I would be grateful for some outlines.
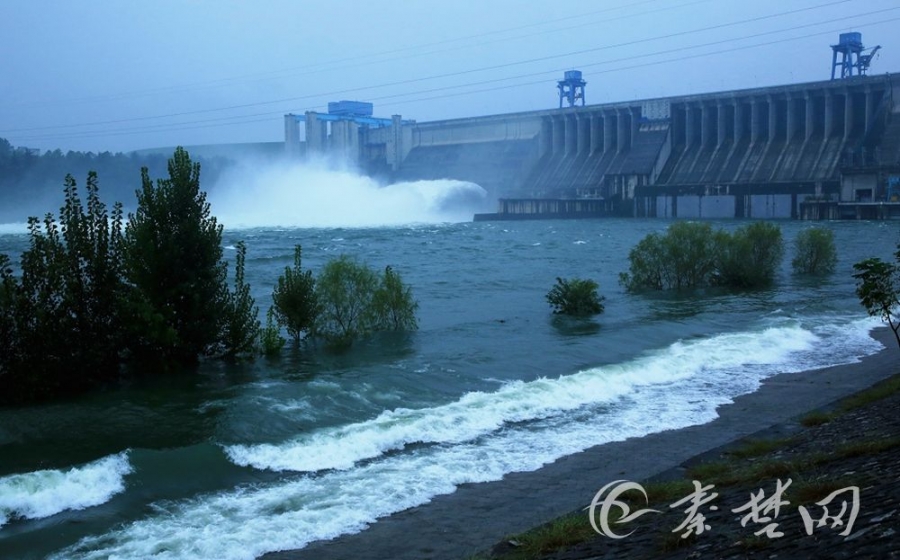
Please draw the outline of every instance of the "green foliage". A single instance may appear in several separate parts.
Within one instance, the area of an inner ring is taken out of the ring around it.
[[[302,250],[301,245],[296,245],[294,255],[294,268],[286,267],[283,274],[278,278],[273,294],[274,315],[279,325],[285,328],[290,336],[294,339],[295,343],[299,341],[304,333],[308,333],[314,328],[318,310],[318,304],[316,292],[316,283],[311,271],[302,271],[301,266]]]
[[[761,288],[772,284],[784,254],[784,245],[780,228],[772,223],[759,221],[748,224],[738,229],[730,235],[721,237],[720,260],[717,281],[727,286],[739,288]]]
[[[665,234],[652,233],[646,236],[629,252],[630,272],[620,274],[620,282],[630,291],[680,289],[686,289],[709,285],[716,270],[721,246],[722,232],[714,232],[710,224],[698,222],[676,222],[670,226]]]
[[[347,256],[343,255],[326,264],[316,283],[316,295],[320,305],[319,312],[316,318],[315,331],[333,346],[349,346],[355,338],[366,336],[375,330],[377,319],[373,309],[373,300],[375,291],[379,284],[378,276],[368,267]]]
[[[556,284],[546,295],[547,302],[553,307],[553,313],[577,316],[587,316],[602,313],[604,309],[602,302],[605,298],[598,295],[598,285],[594,280],[574,278],[570,280],[557,277]]]
[[[894,333],[899,346],[900,344],[900,320],[895,312],[896,306],[900,304],[900,270],[896,264],[889,263],[877,258],[870,258],[852,265],[857,272],[853,276],[857,281],[856,293],[858,297],[870,316],[877,316],[888,323]],[[895,256],[900,262],[900,249]]]
[[[388,265],[381,278],[380,284],[373,296],[372,304],[377,330],[401,331],[417,330],[417,320],[415,314],[419,304],[413,298],[411,288],[404,285],[401,276]]]
[[[836,267],[837,255],[833,231],[822,228],[811,228],[800,231],[795,242],[795,255],[792,261],[793,270],[799,274],[820,275],[832,273]]]
[[[29,217],[30,246],[21,256],[21,276],[15,278],[8,256],[0,254],[0,403],[35,401],[73,393],[118,378],[123,365],[143,365],[150,358],[166,368],[196,361],[200,356],[220,353],[230,357],[256,353],[260,330],[257,310],[244,276],[246,246],[238,242],[233,292],[228,289],[221,245],[221,227],[216,222],[199,187],[199,168],[180,147],[169,164],[169,178],[152,185],[146,168],[142,170],[142,188],[138,193],[138,209],[124,228],[122,205],[116,204],[110,216],[99,197],[96,173],[88,173],[86,206],[82,204],[73,177],[65,177],[65,204],[60,210],[59,221],[50,213],[42,221]]]
[[[772,283],[784,253],[782,236],[779,226],[764,222],[755,222],[740,228],[732,234],[720,230],[714,231],[709,223],[676,222],[663,234],[654,233],[646,236],[629,252],[630,272],[620,274],[620,281],[629,291],[683,289],[722,285],[739,288],[761,288]]]
[[[221,243],[222,227],[211,214],[205,193],[200,190],[200,165],[192,162],[187,152],[179,146],[169,164],[169,179],[158,180],[155,188],[146,168],[142,169],[142,188],[137,192],[138,208],[130,218],[125,232],[127,243],[126,262],[127,278],[136,288],[136,297],[132,302],[135,323],[132,332],[141,354],[160,357],[167,363],[192,364],[201,356],[215,352],[228,307],[228,292]]]
[[[278,354],[285,344],[285,339],[281,336],[279,327],[276,323],[274,308],[270,307],[267,313],[266,325],[262,330],[260,334],[261,352],[267,356],[272,356]]]
[[[87,181],[87,209],[82,205],[74,178],[67,176],[65,182],[65,202],[60,211],[59,224],[51,213],[41,222],[36,218],[29,218],[30,245],[21,258],[21,278],[14,278],[7,255],[0,255],[0,396],[0,402],[24,402],[79,390],[117,377],[125,342],[121,328],[122,302],[126,288],[122,280],[123,263],[122,218],[121,205],[116,205],[110,217],[99,197],[96,173],[89,173]]]
[[[319,305],[314,328],[316,334],[323,337],[330,346],[337,347],[348,347],[355,339],[367,336],[376,331],[391,330],[412,330],[417,328],[415,313],[417,305],[412,296],[411,290],[404,285],[400,276],[388,266],[381,277],[369,267],[347,256],[342,256],[328,262],[316,281],[315,288]]]
[[[255,300],[250,294],[250,286],[246,284],[244,272],[245,268],[246,246],[243,242],[237,242],[236,248],[234,290],[228,294],[221,342],[224,355],[231,357],[252,355],[257,349],[257,344],[260,334],[260,324],[258,318],[258,309],[255,305]]]

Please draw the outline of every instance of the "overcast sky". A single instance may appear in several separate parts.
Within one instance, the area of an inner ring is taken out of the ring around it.
[[[328,101],[344,99],[373,101],[377,116],[396,114],[421,121],[557,107],[556,82],[568,68],[583,70],[588,104],[830,79],[831,49],[841,31],[861,31],[866,46],[883,45],[869,73],[900,72],[900,3],[895,0],[516,0],[332,0],[328,1],[130,0],[0,0],[0,136],[19,146],[61,150],[120,151],[151,147],[283,140],[283,114],[325,109]]]

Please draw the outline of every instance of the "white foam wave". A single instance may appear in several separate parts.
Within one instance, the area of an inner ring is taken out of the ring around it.
[[[102,504],[125,489],[124,477],[132,471],[126,452],[106,457],[79,467],[74,467],[68,470],[42,470],[29,473],[12,475],[0,478],[0,528],[14,518],[38,519],[48,517],[66,510],[77,510]]]
[[[369,459],[414,443],[456,443],[469,441],[512,423],[536,420],[562,414],[585,406],[610,403],[634,391],[635,387],[674,382],[700,375],[711,368],[720,370],[780,363],[791,353],[811,348],[817,338],[812,332],[796,327],[772,327],[760,333],[744,333],[724,335],[710,339],[675,344],[667,349],[625,364],[596,368],[555,379],[543,378],[528,382],[517,381],[506,384],[494,392],[471,392],[454,402],[436,407],[413,410],[401,408],[385,412],[368,421],[325,429],[279,444],[235,445],[226,448],[227,455],[238,465],[278,471],[313,471],[336,468],[346,469],[365,459]]]
[[[600,444],[713,421],[717,407],[756,389],[762,379],[780,373],[854,361],[883,347],[868,337],[869,330],[878,324],[867,319],[834,326],[826,325],[802,326],[785,321],[760,332],[736,333],[680,343],[628,363],[591,370],[555,379],[505,385],[493,393],[472,393],[449,405],[413,411],[400,410],[344,429],[357,445],[368,436],[380,441],[402,441],[408,422],[440,435],[445,425],[460,422],[471,438],[467,441],[422,447],[381,456],[355,468],[306,475],[262,487],[250,486],[214,495],[158,505],[160,513],[104,535],[86,538],[53,557],[61,559],[142,558],[157,556],[173,559],[215,558],[248,560],[270,552],[304,547],[311,542],[360,531],[379,518],[429,501],[435,496],[453,492],[461,484],[498,480],[510,472],[534,470],[559,458]],[[541,397],[562,408],[573,402],[587,403],[582,410],[541,416]],[[539,417],[493,429],[499,419],[525,418],[531,414]],[[319,439],[284,443],[286,449],[303,444],[311,454]],[[608,396],[622,383],[629,387],[627,398],[617,399]],[[471,416],[482,417],[473,424],[462,414],[466,402]],[[520,410],[506,402],[513,397],[525,399]]]
[[[211,204],[220,222],[230,229],[261,227],[377,227],[427,223],[470,222],[474,213],[485,209],[487,192],[475,183],[453,180],[420,181],[383,186],[371,178],[350,171],[331,168],[319,162],[291,165],[264,165],[240,168],[234,175],[221,181],[210,193]]]
[[[423,447],[383,456],[352,469],[310,474],[262,487],[249,487],[161,506],[161,513],[102,536],[88,538],[57,554],[56,558],[143,558],[164,553],[166,558],[252,559],[271,551],[301,548],[312,542],[360,531],[379,518],[430,501],[434,496],[453,492],[461,484],[498,480],[509,472],[534,470],[561,457],[601,444],[711,421],[716,417],[716,408],[740,394],[753,391],[762,379],[776,373],[814,368],[836,359],[849,363],[882,347],[866,335],[876,323],[868,320],[845,323],[840,328],[780,324],[757,333],[737,333],[681,343],[629,363],[586,371],[557,379],[511,384],[494,393],[471,394],[448,406],[383,415],[371,422],[346,427],[357,444],[365,433],[374,437],[404,432],[404,422],[423,422],[429,412],[438,421],[427,429],[437,429],[459,412],[463,399],[470,404],[472,415],[493,417],[493,404],[512,415],[505,401],[514,393],[530,403],[515,413],[522,417],[537,402],[536,395],[559,402],[591,400],[582,411],[550,415],[531,421],[506,425],[464,442]],[[622,382],[629,386],[628,399],[611,400],[605,393]],[[848,342],[835,345],[819,337],[828,330]],[[825,362],[818,360],[827,346]]]

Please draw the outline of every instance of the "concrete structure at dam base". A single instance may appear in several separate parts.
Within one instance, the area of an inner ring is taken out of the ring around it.
[[[285,147],[289,154],[322,153],[346,158],[365,173],[391,182],[430,179],[456,179],[481,184],[498,203],[497,213],[476,215],[476,219],[518,219],[617,216],[682,218],[885,219],[900,218],[900,76],[886,74],[780,86],[428,122],[407,121],[397,115],[381,120],[368,115],[310,113],[285,116]],[[304,124],[305,140],[300,140],[300,122]]]

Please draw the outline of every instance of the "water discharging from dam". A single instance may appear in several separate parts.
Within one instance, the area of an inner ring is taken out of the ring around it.
[[[278,227],[367,227],[409,224],[471,221],[473,214],[490,205],[486,191],[475,183],[446,179],[408,182],[383,185],[373,179],[353,172],[315,163],[289,165],[243,166],[214,186],[209,195],[213,213],[227,228]]]

